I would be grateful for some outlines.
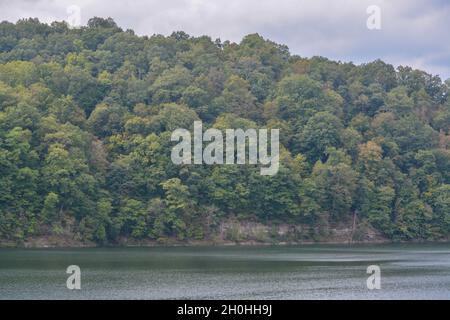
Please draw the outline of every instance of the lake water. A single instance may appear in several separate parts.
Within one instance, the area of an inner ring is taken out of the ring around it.
[[[446,244],[420,245],[333,246],[327,245],[292,246],[174,247],[54,249],[0,249],[0,299],[450,299],[450,246]],[[66,286],[66,268],[70,265],[78,265],[81,269],[81,290],[69,290]],[[369,276],[366,272],[369,265],[378,265],[381,270],[381,290],[368,290],[366,282]]]

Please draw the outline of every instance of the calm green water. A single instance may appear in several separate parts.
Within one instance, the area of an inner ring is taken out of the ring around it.
[[[52,249],[0,249],[0,299],[296,299],[450,299],[450,246],[446,244],[430,245],[335,246],[323,245],[267,247],[180,247],[132,248]],[[381,266],[381,290],[368,290],[366,284],[366,267],[373,264]],[[67,290],[66,285],[66,268],[70,265],[78,265],[81,269],[81,290]]]

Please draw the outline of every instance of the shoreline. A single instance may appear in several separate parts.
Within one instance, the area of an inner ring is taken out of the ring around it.
[[[49,243],[44,244],[42,243],[38,244],[33,242],[29,243],[20,244],[9,242],[0,242],[0,249],[61,249],[106,248],[139,248],[178,247],[240,247],[253,247],[262,246],[260,247],[278,246],[282,247],[287,246],[302,246],[325,245],[338,245],[342,246],[367,245],[415,244],[450,244],[450,238],[443,240],[425,241],[421,240],[401,241],[384,240],[368,241],[313,241],[291,242],[268,242],[248,241],[236,242],[226,241],[222,242],[212,241],[193,241],[165,243],[161,243],[157,241],[151,241],[128,243],[107,244],[103,245],[92,243],[74,243],[70,244],[64,243],[59,244]]]
[[[345,224],[330,226],[326,234],[314,239],[307,226],[290,224],[278,224],[274,233],[272,226],[258,222],[229,220],[222,222],[217,231],[201,240],[190,239],[182,240],[171,237],[156,239],[145,238],[139,240],[124,236],[119,237],[113,242],[98,243],[87,240],[82,240],[77,233],[69,229],[62,234],[47,234],[36,236],[31,236],[21,241],[0,239],[0,248],[95,248],[160,247],[195,247],[218,246],[226,247],[237,246],[283,246],[294,245],[299,246],[322,245],[371,245],[413,243],[450,243],[450,238],[444,238],[437,240],[422,240],[418,239],[406,240],[393,240],[386,237],[373,228],[367,227],[359,236],[355,236],[355,227]]]

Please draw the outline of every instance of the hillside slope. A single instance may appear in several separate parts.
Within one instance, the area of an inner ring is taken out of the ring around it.
[[[169,36],[138,37],[130,30],[123,31],[112,19],[92,18],[86,27],[71,30],[62,21],[47,25],[34,19],[0,23],[0,240],[19,244],[36,237],[59,237],[68,234],[76,241],[101,244],[114,244],[125,238],[134,241],[197,241],[214,239],[224,222],[257,223],[275,228],[284,225],[302,226],[302,232],[288,231],[290,241],[327,239],[338,225],[350,226],[362,240],[373,229],[384,238],[401,241],[447,239],[450,231],[450,83],[408,66],[396,68],[379,60],[357,66],[351,63],[334,62],[322,57],[304,58],[289,53],[288,48],[253,34],[244,37],[239,44],[176,32]],[[170,159],[172,131],[177,128],[192,128],[194,120],[202,120],[204,128],[280,128],[281,167],[275,176],[261,176],[256,165],[174,165]]]

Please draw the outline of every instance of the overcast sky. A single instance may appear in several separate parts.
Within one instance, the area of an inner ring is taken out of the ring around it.
[[[85,25],[89,18],[94,16],[111,17],[124,29],[132,29],[139,35],[150,35],[157,33],[168,35],[173,31],[182,30],[191,35],[208,35],[212,37],[239,42],[244,35],[255,32],[278,43],[285,44],[290,48],[291,53],[307,57],[321,55],[331,59],[359,63],[372,61],[378,58],[395,65],[409,65],[440,76],[444,79],[450,78],[450,0],[293,0],[192,0],[138,0],[134,1],[116,0],[0,0],[0,20],[16,21],[21,18],[36,17],[45,22],[69,19],[68,8],[72,5],[79,6],[81,15],[81,24]],[[365,10],[372,5],[379,6],[381,14],[381,29],[369,30],[365,24],[370,15]]]

